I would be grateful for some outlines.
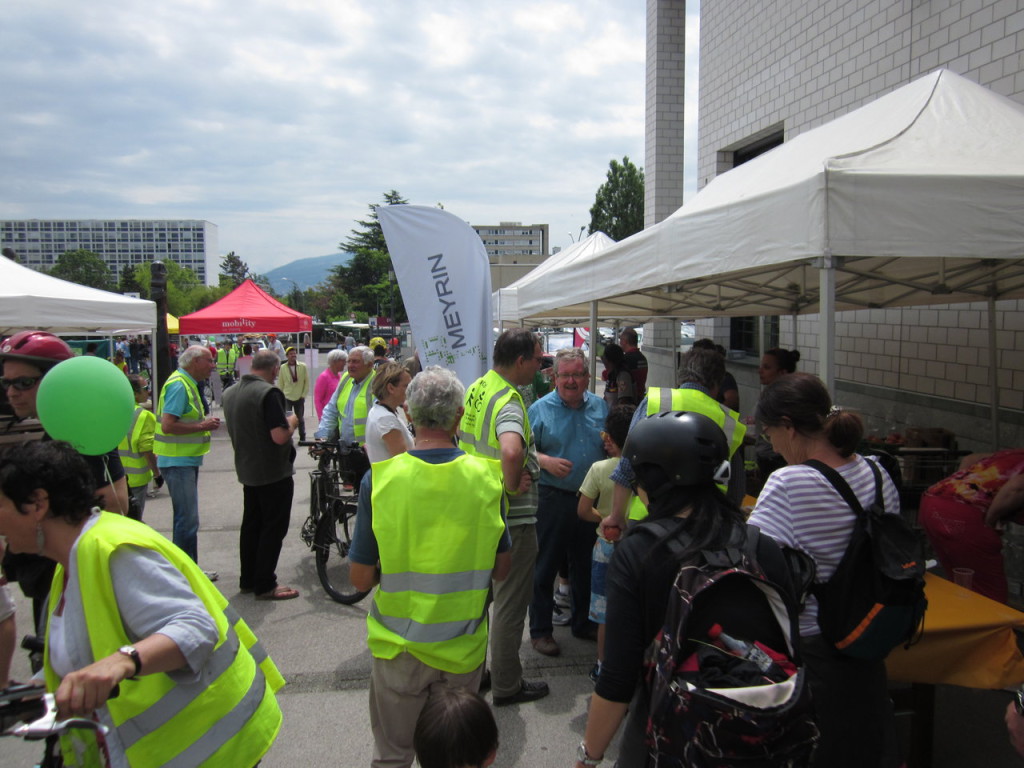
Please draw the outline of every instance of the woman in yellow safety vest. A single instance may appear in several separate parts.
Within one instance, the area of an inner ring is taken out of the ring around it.
[[[285,682],[251,631],[189,557],[145,524],[95,509],[92,477],[82,457],[67,443],[54,441],[8,446],[0,454],[0,532],[14,552],[36,552],[57,562],[49,603],[44,667],[47,689],[54,692],[60,716],[93,717],[110,730],[103,739],[89,733],[61,738],[65,766],[100,766],[103,751],[113,766],[199,765],[250,768],[258,763],[275,739],[283,719],[274,694]]]

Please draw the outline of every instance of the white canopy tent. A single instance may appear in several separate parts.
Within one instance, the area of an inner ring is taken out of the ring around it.
[[[525,317],[519,312],[518,297],[520,289],[543,291],[544,276],[553,270],[572,269],[573,265],[585,260],[590,260],[616,242],[602,232],[595,232],[549,258],[526,275],[508,286],[492,293],[492,310],[495,323],[510,322],[519,322]],[[544,312],[531,315],[530,319],[536,321],[543,319]]]
[[[1024,107],[948,71],[940,69],[722,175],[666,220],[602,251],[546,271],[542,279],[526,282],[515,292],[519,318],[612,318],[697,317],[821,313],[822,377],[833,390],[835,310],[961,302],[1024,297]]]
[[[108,335],[134,333],[150,333],[156,324],[156,304],[151,301],[132,298],[68,282],[33,270],[5,258],[0,258],[0,335],[8,335],[17,330],[29,328],[46,330],[55,333],[87,333]]]

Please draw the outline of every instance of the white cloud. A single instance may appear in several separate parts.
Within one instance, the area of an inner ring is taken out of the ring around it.
[[[143,5],[131,0],[10,0],[5,7],[5,45],[0,50],[9,134],[0,145],[0,162],[10,183],[0,216],[195,217],[218,223],[221,251],[234,250],[260,271],[297,258],[331,252],[386,190],[395,189],[415,204],[444,203],[449,211],[476,224],[508,219],[551,224],[552,245],[569,245],[568,233],[589,222],[589,207],[611,159],[627,155],[642,165],[644,142],[645,3],[641,0],[583,0],[571,3],[496,4],[456,0],[440,5],[422,0],[384,0],[370,7],[356,0],[181,0]]]

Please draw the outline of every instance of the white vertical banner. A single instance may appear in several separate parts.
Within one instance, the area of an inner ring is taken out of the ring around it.
[[[461,382],[467,387],[490,368],[493,341],[489,260],[481,238],[466,222],[440,208],[404,204],[378,207],[376,211],[385,237],[422,364],[442,366],[454,370]]]

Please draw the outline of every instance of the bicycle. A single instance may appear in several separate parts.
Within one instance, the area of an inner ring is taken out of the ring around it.
[[[100,743],[100,752],[106,766],[103,738],[107,733],[109,728],[91,719],[75,717],[59,721],[54,695],[46,692],[44,687],[32,683],[24,684],[11,684],[0,692],[0,736],[14,736],[29,741],[45,741],[43,758],[35,768],[60,768],[64,765],[59,742],[61,736],[77,729],[94,731]],[[22,641],[21,646],[33,654],[43,642],[40,638],[28,635]],[[109,698],[115,698],[120,690],[116,685]]]
[[[298,445],[309,448],[310,455],[318,459],[318,468],[310,472],[310,513],[300,531],[303,542],[313,550],[318,577],[326,593],[335,601],[347,605],[352,605],[363,599],[369,592],[355,589],[350,580],[348,554],[354,529],[358,494],[358,482],[370,466],[365,453],[357,443],[341,446],[337,443],[300,441]]]

